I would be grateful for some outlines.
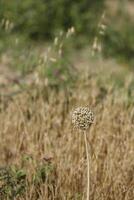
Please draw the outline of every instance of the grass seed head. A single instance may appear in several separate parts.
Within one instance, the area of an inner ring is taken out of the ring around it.
[[[87,107],[79,107],[75,109],[72,114],[72,122],[74,126],[75,127],[82,130],[85,130],[89,129],[92,124],[94,120],[94,115],[92,111]]]

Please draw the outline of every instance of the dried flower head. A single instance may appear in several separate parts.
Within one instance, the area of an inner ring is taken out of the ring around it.
[[[87,107],[79,107],[75,109],[72,114],[72,122],[76,128],[78,128],[82,130],[86,130],[90,127],[94,120],[94,115],[92,111]]]

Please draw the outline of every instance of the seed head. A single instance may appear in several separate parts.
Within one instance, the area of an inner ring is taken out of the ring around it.
[[[87,107],[79,107],[75,109],[72,114],[72,122],[75,127],[82,130],[87,130],[92,124],[94,120],[94,115],[92,111]]]

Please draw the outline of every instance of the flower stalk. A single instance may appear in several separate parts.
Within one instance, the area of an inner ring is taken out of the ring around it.
[[[89,130],[94,120],[94,115],[92,111],[87,107],[79,107],[75,109],[72,115],[72,122],[76,128],[81,129],[84,134],[84,139],[86,152],[87,166],[87,187],[86,200],[89,200],[90,198],[90,158],[88,150],[88,149],[87,132],[88,128]]]

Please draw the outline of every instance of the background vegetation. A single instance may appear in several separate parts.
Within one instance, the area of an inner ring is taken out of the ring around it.
[[[134,62],[133,9],[133,1],[99,1],[79,0],[75,1],[65,0],[27,0],[23,1],[17,0],[12,1],[8,0],[0,0],[0,156],[0,200],[85,200],[87,174],[86,173],[86,161],[83,134],[73,128],[71,121],[71,114],[73,109],[80,106],[89,106],[94,112],[95,116],[95,120],[88,134],[88,143],[90,143],[91,148],[89,153],[90,157],[90,200],[134,200],[134,94],[134,75],[133,66]]]
[[[1,20],[4,19],[11,21],[13,23],[13,27],[12,32],[22,32],[34,39],[40,38],[40,37],[46,39],[54,37],[58,30],[63,30],[67,31],[70,27],[74,26],[79,34],[89,34],[93,36],[95,32],[95,27],[98,20],[104,7],[104,1],[94,2],[85,0],[83,1],[58,0],[54,1],[52,0],[48,1],[44,0],[35,1],[31,0],[24,1],[13,1],[15,2],[7,1],[2,1],[1,6]]]
[[[91,44],[96,34],[98,34],[98,30],[97,26],[99,22],[101,16],[104,11],[106,11],[106,17],[103,23],[107,26],[105,34],[101,39],[103,42],[103,52],[106,57],[113,56],[119,59],[118,60],[127,62],[129,61],[131,65],[133,65],[134,43],[134,39],[133,34],[134,30],[133,25],[133,16],[130,17],[130,11],[126,9],[127,2],[123,0],[121,4],[121,1],[114,2],[113,7],[116,3],[116,13],[111,6],[110,9],[107,5],[107,1],[104,0],[100,1],[93,1],[85,0],[81,1],[59,0],[51,1],[41,0],[37,1],[31,0],[20,1],[14,0],[16,1],[1,0],[0,4],[0,13],[1,29],[0,34],[4,35],[8,33],[13,34],[20,33],[30,38],[35,41],[41,39],[45,40],[52,39],[58,34],[60,30],[67,31],[71,26],[75,27],[76,32],[75,43],[81,47],[87,43]],[[110,15],[111,11],[115,14]],[[127,1],[130,3],[132,1]]]

